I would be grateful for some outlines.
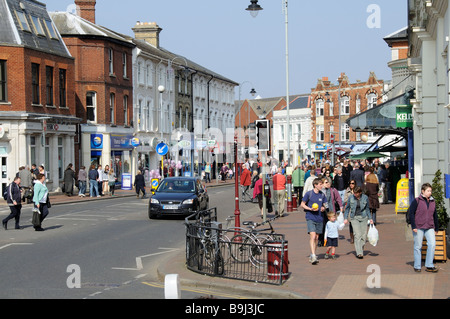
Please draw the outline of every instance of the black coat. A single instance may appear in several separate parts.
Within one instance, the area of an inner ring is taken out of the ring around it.
[[[137,174],[135,178],[134,185],[136,188],[141,188],[145,187],[145,180],[143,175],[141,174]]]

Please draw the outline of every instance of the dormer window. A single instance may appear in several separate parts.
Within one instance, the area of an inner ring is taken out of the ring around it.
[[[21,11],[16,11],[17,18],[20,24],[23,31],[31,32],[31,29],[28,23],[25,13]]]

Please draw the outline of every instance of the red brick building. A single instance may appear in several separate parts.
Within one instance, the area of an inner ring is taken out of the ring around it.
[[[0,0],[0,77],[0,139],[1,183],[4,188],[14,177],[19,167],[44,164],[48,179],[47,184],[50,190],[58,189],[67,165],[74,162],[74,144],[77,124],[74,88],[75,71],[74,60],[52,22],[44,4],[31,0]]]
[[[322,158],[330,144],[332,133],[335,138],[335,145],[340,145],[346,148],[354,147],[355,145],[371,143],[375,139],[371,133],[359,133],[353,131],[346,123],[347,119],[357,114],[373,107],[381,103],[383,95],[384,81],[377,79],[375,73],[371,72],[367,81],[358,81],[354,83],[350,83],[347,75],[343,72],[340,76],[337,83],[333,83],[326,77],[318,80],[316,87],[311,90],[311,100],[312,142],[314,143],[313,152],[316,159]]]
[[[56,12],[50,13],[69,50],[75,59],[76,70],[75,75],[75,84],[77,116],[82,118],[80,154],[76,164],[88,167],[92,164],[110,165],[120,180],[123,173],[130,173],[134,156],[132,156],[133,147],[131,143],[134,131],[132,127],[133,111],[132,53],[135,46],[132,41],[111,30],[95,24],[95,0],[74,0],[77,7],[77,15],[66,12]]]

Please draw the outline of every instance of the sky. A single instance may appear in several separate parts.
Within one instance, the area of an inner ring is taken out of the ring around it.
[[[132,27],[138,22],[155,22],[163,29],[160,35],[160,46],[174,53],[187,58],[241,85],[241,99],[253,98],[249,93],[253,87],[261,98],[285,96],[287,92],[286,69],[285,14],[283,10],[283,0],[259,0],[258,4],[263,8],[255,19],[246,10],[251,0],[97,0],[96,11],[96,23],[118,32],[132,36]],[[391,71],[387,64],[391,58],[390,49],[383,38],[407,25],[407,0],[288,0],[289,94],[307,94],[316,86],[318,78],[327,77],[335,83],[341,73],[345,72],[352,83],[358,80],[366,81],[373,70],[379,80],[392,80]],[[47,5],[47,11],[74,11],[74,0],[39,0]],[[239,91],[236,87],[236,100]]]

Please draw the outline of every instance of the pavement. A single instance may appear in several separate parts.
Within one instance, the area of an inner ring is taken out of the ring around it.
[[[422,272],[416,273],[413,269],[413,245],[411,228],[406,225],[404,213],[396,215],[394,204],[383,204],[377,212],[377,227],[379,234],[378,245],[372,246],[368,242],[365,246],[363,259],[356,259],[354,245],[350,243],[348,225],[340,232],[339,243],[336,251],[337,259],[324,259],[325,247],[319,247],[316,253],[320,262],[316,265],[309,264],[309,238],[307,233],[305,215],[302,209],[295,209],[272,223],[277,233],[284,234],[288,244],[289,268],[290,277],[281,285],[275,285],[215,277],[199,274],[187,269],[184,250],[166,259],[157,269],[158,278],[163,282],[167,274],[178,274],[181,287],[194,287],[216,291],[221,291],[254,299],[427,299],[450,299],[450,268],[447,262],[435,261],[435,266],[440,270],[436,273],[428,273],[422,266]],[[69,197],[60,193],[51,193],[51,201],[53,205],[65,204],[81,201],[90,201],[110,199],[110,195],[99,198],[81,197],[76,195]],[[135,190],[116,190],[116,198],[136,196]],[[245,220],[260,221],[258,204],[254,204],[254,216]],[[234,179],[226,182],[208,183],[207,187],[219,187],[223,185],[234,184]],[[6,201],[0,201],[0,209],[7,210]]]

